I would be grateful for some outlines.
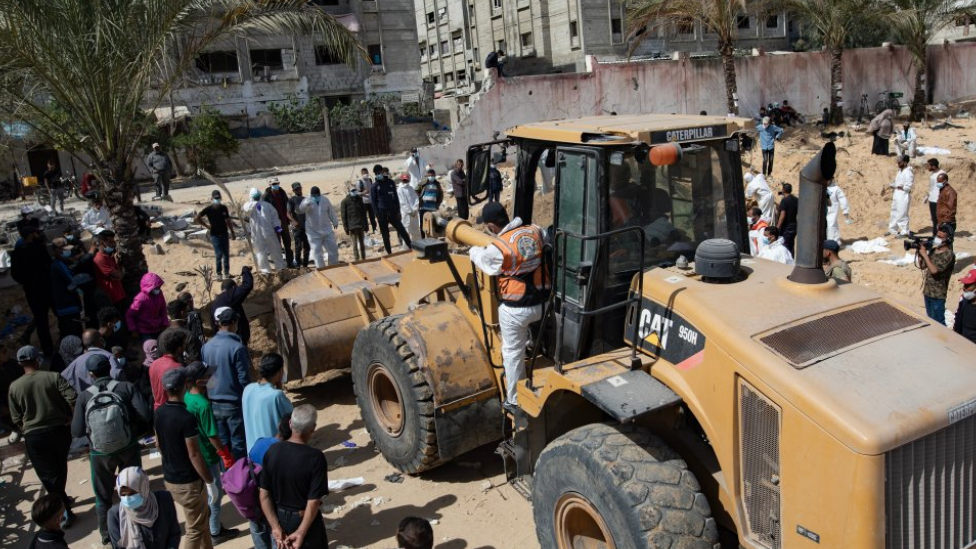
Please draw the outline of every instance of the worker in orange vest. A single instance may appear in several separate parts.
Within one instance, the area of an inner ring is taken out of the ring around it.
[[[492,245],[484,247],[473,247],[469,252],[472,263],[489,276],[498,276],[498,286],[501,302],[498,315],[502,342],[502,355],[506,381],[506,399],[503,405],[508,411],[514,411],[517,406],[516,384],[525,376],[525,353],[530,337],[529,325],[542,319],[542,304],[548,296],[549,286],[549,275],[542,266],[543,260],[544,232],[537,225],[524,225],[519,217],[510,221],[507,213],[499,201],[486,204],[477,220],[498,237]]]
[[[763,213],[762,209],[758,207],[753,207],[747,220],[749,224],[749,236],[750,254],[757,257],[762,248],[761,240],[764,233],[765,228],[769,226],[766,220],[762,217]]]

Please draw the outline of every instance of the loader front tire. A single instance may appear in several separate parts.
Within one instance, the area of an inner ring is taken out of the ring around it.
[[[690,549],[718,549],[719,533],[708,504],[695,477],[681,458],[660,439],[641,427],[594,424],[576,429],[558,438],[544,450],[538,460],[533,481],[533,509],[539,542],[542,547],[556,549],[654,549],[660,547]]]
[[[392,316],[374,322],[357,335],[352,354],[352,376],[357,402],[367,429],[377,448],[388,461],[401,472],[413,474],[433,468],[440,464],[435,431],[433,393],[421,371],[419,361],[405,340],[397,334],[400,316]]]

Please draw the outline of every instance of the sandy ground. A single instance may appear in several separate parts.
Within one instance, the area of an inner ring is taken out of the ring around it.
[[[372,448],[357,409],[348,377],[342,377],[326,383],[289,391],[293,403],[310,402],[319,409],[319,428],[311,442],[326,452],[332,479],[363,477],[366,485],[326,497],[325,508],[337,507],[326,515],[332,547],[383,548],[393,547],[392,535],[400,519],[411,514],[437,520],[435,531],[438,549],[505,547],[537,548],[530,504],[505,484],[501,462],[487,446],[420,477],[405,477],[399,485],[383,480],[395,470]],[[895,158],[870,156],[871,137],[860,134],[839,139],[838,181],[850,200],[853,224],[841,226],[844,243],[878,237],[886,231],[890,207],[890,193],[882,199],[879,191],[896,176]],[[965,151],[962,140],[976,137],[976,121],[960,120],[964,128],[938,131],[922,127],[918,130],[921,144],[951,149],[952,155],[939,157],[959,195],[959,229],[956,251],[971,256],[957,262],[956,273],[970,269],[976,249],[973,227],[976,220],[976,154]],[[32,469],[24,463],[23,444],[9,446],[3,441],[0,504],[0,546],[26,549],[35,527],[24,517],[40,488]],[[867,285],[922,314],[921,274],[913,266],[897,267],[877,260],[904,257],[900,240],[889,238],[890,253],[859,255],[845,249],[840,255],[851,263],[856,283]],[[213,251],[206,240],[161,245],[166,254],[158,256],[146,247],[150,267],[167,281],[163,291],[172,299],[176,285],[184,282],[200,303],[207,302],[205,282],[193,269],[213,262]],[[67,532],[70,545],[87,549],[98,545],[86,456],[71,457],[68,493],[77,498],[78,523]],[[774,191],[785,181],[796,184],[799,170],[824,142],[811,128],[790,129],[777,149]],[[275,286],[298,273],[260,277],[254,300],[253,349],[257,355],[275,348],[268,295]],[[342,167],[280,176],[286,190],[292,181],[301,181],[306,191],[317,184],[337,208],[354,168]],[[911,230],[927,234],[931,231],[926,200],[929,178],[922,158],[914,159],[917,189],[912,193]],[[157,202],[171,215],[200,209],[208,203],[212,186],[173,190],[174,203]],[[225,526],[242,528],[240,537],[221,546],[230,549],[252,547],[246,524],[225,500],[222,515]],[[232,273],[252,262],[243,241],[232,242]],[[253,185],[263,189],[266,180],[240,180],[227,185],[239,201]],[[21,293],[15,288],[2,290],[0,308],[5,309],[20,301]],[[158,480],[161,463],[145,454],[144,466]],[[0,217],[10,219],[20,204],[0,204]],[[953,311],[960,288],[954,276],[948,306]],[[402,165],[402,157],[393,157],[383,162],[396,170]],[[380,246],[378,233],[369,255],[373,258]],[[341,248],[344,260],[351,259],[351,251],[347,244]],[[356,449],[341,447],[343,441],[354,441]],[[506,189],[502,202],[510,202],[510,189]],[[762,162],[758,151],[753,160]]]

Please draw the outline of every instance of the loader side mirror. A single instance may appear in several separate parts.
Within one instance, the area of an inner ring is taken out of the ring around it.
[[[489,169],[491,157],[491,146],[474,146],[468,149],[466,165],[468,166],[468,171],[466,183],[467,187],[467,199],[472,203],[480,202],[486,198],[488,190]]]

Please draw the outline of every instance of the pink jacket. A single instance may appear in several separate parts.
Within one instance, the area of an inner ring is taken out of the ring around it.
[[[126,322],[130,330],[143,334],[156,334],[168,328],[170,324],[167,313],[166,301],[161,291],[154,295],[150,292],[161,288],[164,282],[156,273],[148,272],[142,278],[140,284],[141,290],[135,297],[126,315]]]

